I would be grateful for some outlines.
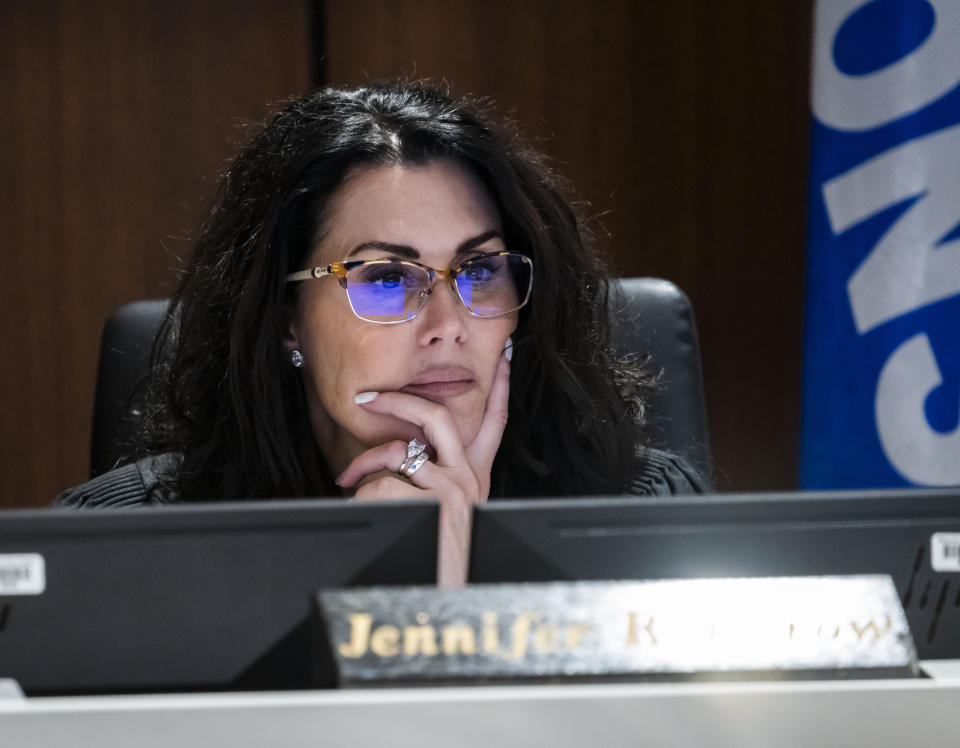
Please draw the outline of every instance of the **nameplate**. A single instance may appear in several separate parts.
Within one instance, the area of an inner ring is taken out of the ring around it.
[[[9,678],[0,678],[0,701],[10,699],[15,699],[20,700],[24,699],[24,694],[17,681]]]
[[[392,587],[320,591],[317,603],[341,685],[443,681],[495,681],[519,679],[610,679],[916,677],[919,669],[907,621],[889,576],[856,576],[478,585],[455,591],[428,587]]]

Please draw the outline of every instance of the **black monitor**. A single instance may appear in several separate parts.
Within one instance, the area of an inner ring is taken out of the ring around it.
[[[470,567],[470,582],[531,582],[581,580],[697,578],[882,573],[891,575],[901,598],[921,659],[960,658],[960,535],[948,536],[960,532],[960,488],[946,489],[723,495],[658,498],[615,498],[499,501],[475,508]]]
[[[0,678],[14,678],[27,694],[286,688],[325,684],[326,674],[311,676],[312,599],[318,587],[436,583],[438,504],[424,501],[352,503],[344,500],[282,501],[180,505],[143,509],[79,511],[70,508],[0,511]]]

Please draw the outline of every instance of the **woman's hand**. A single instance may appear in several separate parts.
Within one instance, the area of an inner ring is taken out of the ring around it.
[[[354,497],[358,500],[378,500],[396,498],[437,498],[440,502],[440,520],[438,564],[438,581],[441,586],[461,586],[466,580],[473,504],[485,502],[489,494],[491,468],[499,447],[507,420],[509,387],[509,364],[506,356],[501,356],[478,433],[470,444],[463,445],[452,416],[445,406],[410,394],[398,392],[383,392],[361,405],[370,411],[394,416],[418,426],[423,432],[436,460],[427,460],[408,480],[395,472],[407,456],[407,443],[398,440],[372,448],[355,458],[338,478],[338,485],[349,487],[359,484]],[[362,479],[379,473],[384,473],[367,482]]]

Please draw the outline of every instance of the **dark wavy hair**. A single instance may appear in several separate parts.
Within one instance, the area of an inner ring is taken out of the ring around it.
[[[182,468],[169,487],[185,500],[336,495],[337,491],[312,437],[303,387],[282,346],[289,308],[300,285],[284,283],[285,274],[303,268],[318,236],[323,234],[326,205],[351,170],[361,165],[394,164],[420,165],[438,158],[455,160],[480,178],[500,210],[508,248],[532,256],[536,275],[530,303],[521,311],[514,340],[508,424],[491,475],[491,497],[622,493],[636,468],[647,377],[636,362],[618,360],[611,351],[607,317],[608,273],[588,230],[563,194],[567,189],[542,156],[524,143],[511,123],[493,116],[484,104],[454,99],[445,91],[426,82],[389,81],[351,90],[324,88],[288,102],[239,154],[224,176],[154,347],[152,373],[145,389],[135,456],[178,451],[183,457]]]

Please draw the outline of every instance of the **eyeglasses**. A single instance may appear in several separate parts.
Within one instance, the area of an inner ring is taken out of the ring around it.
[[[522,254],[507,252],[492,252],[473,257],[448,270],[436,269],[411,261],[389,259],[336,262],[324,268],[320,266],[286,275],[285,281],[292,282],[320,278],[329,275],[336,277],[345,290],[353,312],[359,319],[384,324],[401,323],[414,318],[423,307],[437,276],[447,279],[455,289],[459,299],[472,315],[482,318],[498,317],[520,309],[527,303],[532,288],[533,264],[531,259]]]

